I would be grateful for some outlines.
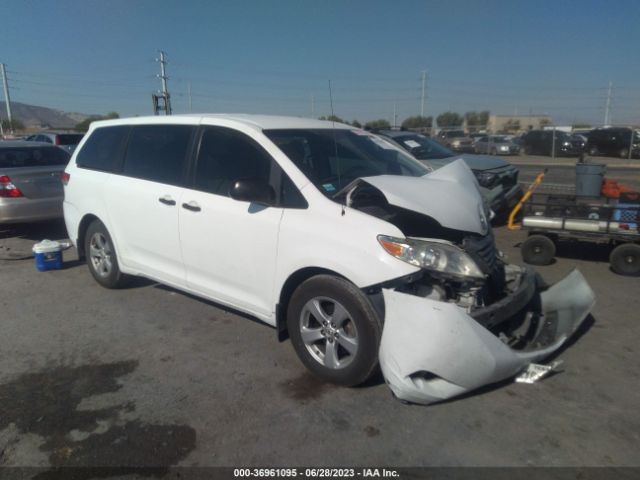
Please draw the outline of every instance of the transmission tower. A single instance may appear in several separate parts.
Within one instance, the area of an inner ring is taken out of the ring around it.
[[[160,58],[155,60],[160,63],[160,73],[157,77],[161,79],[162,87],[162,91],[157,93],[152,93],[152,98],[154,113],[155,115],[159,115],[162,110],[165,115],[171,115],[172,112],[170,100],[170,95],[168,91],[167,82],[168,77],[166,76],[165,67],[166,63],[165,56],[166,55],[164,51],[160,51]]]

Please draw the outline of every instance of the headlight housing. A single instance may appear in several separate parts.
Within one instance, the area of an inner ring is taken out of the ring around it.
[[[432,241],[393,237],[379,234],[377,238],[381,246],[391,255],[401,260],[424,269],[455,277],[466,279],[483,279],[485,276],[476,263],[464,251],[452,244]]]
[[[495,184],[498,176],[494,173],[486,172],[475,172],[476,177],[480,185],[485,188],[492,188]]]

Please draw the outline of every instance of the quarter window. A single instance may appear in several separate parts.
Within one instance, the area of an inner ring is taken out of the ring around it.
[[[76,163],[78,167],[110,172],[113,172],[122,155],[122,150],[126,141],[129,130],[129,126],[116,126],[112,127],[103,127],[95,129],[86,141],[76,157]]]
[[[183,185],[185,159],[191,136],[194,130],[194,126],[184,125],[144,125],[132,127],[130,138],[125,157],[123,169],[123,174],[134,177],[166,184]]]

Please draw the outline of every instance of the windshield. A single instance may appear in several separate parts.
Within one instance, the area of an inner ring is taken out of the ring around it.
[[[422,176],[429,173],[429,169],[390,143],[367,132],[358,130],[336,129],[289,129],[285,130],[266,130],[262,132],[275,143],[324,195],[331,197],[355,179],[361,177],[384,175]]]
[[[455,156],[455,154],[437,142],[421,135],[408,135],[394,138],[394,140],[415,157],[420,160],[442,159]]]
[[[59,141],[58,145],[77,145],[83,137],[85,135],[81,134],[59,134],[58,137]]]
[[[509,142],[509,139],[507,137],[503,136],[492,136],[491,139],[492,142],[500,143],[504,143]]]

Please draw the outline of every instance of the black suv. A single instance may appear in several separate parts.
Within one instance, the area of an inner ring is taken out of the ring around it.
[[[591,131],[588,135],[587,150],[590,156],[601,155],[605,155],[618,156],[622,158],[628,158],[631,145],[631,134],[632,130],[629,128],[600,128]],[[640,157],[640,136],[637,131],[633,131],[632,157]]]
[[[568,134],[562,131],[544,130],[531,130],[522,136],[522,142],[521,146],[525,154],[530,155],[552,155],[552,150],[554,143],[554,132],[555,134],[555,155],[576,156],[580,154],[581,150],[580,142],[573,138]]]

